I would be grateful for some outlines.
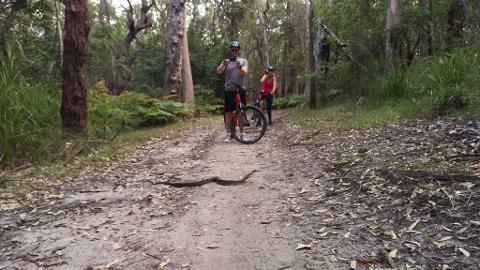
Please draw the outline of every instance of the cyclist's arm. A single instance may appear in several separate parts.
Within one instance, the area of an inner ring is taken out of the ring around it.
[[[221,75],[222,74],[225,72],[225,67],[226,69],[225,62],[226,61],[222,61],[222,63],[218,66],[216,70],[217,74]]]
[[[262,83],[266,80],[267,76],[268,75],[264,74],[261,79],[260,82]]]
[[[245,59],[239,59],[237,63],[237,67],[240,69],[240,73],[242,77],[243,77],[247,76],[248,72],[248,61]]]
[[[248,72],[248,66],[242,66],[240,69],[240,73],[242,77],[243,77],[247,76]]]

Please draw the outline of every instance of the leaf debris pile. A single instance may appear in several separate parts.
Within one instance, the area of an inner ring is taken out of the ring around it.
[[[287,146],[292,155],[303,158],[284,160],[284,170],[293,172],[290,180],[309,179],[307,183],[299,183],[299,193],[286,196],[289,216],[284,222],[297,226],[308,234],[311,240],[321,244],[322,240],[333,238],[348,245],[353,242],[362,244],[363,249],[337,248],[326,254],[317,254],[321,260],[344,262],[354,269],[375,269],[379,267],[405,269],[478,269],[480,265],[480,122],[466,121],[456,118],[440,118],[433,120],[419,120],[388,125],[362,131],[329,132],[320,130],[303,136],[298,127],[287,122],[293,128],[278,132],[278,144]]]

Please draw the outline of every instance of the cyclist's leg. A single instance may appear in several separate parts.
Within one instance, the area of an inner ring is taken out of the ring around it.
[[[226,117],[225,128],[227,134],[233,132],[230,129],[230,124],[228,123],[231,123],[232,119],[232,112],[227,112],[225,113]]]
[[[225,115],[225,127],[226,133],[231,133],[230,127],[232,119],[232,113],[235,109],[235,103],[234,99],[235,97],[235,93],[230,91],[225,91],[225,105],[224,109]]]
[[[262,93],[261,100],[261,106],[259,107],[264,113],[268,108],[268,94],[266,94]]]
[[[270,125],[272,122],[272,107],[273,99],[273,95],[268,95],[266,98],[267,104],[267,108],[268,118]]]

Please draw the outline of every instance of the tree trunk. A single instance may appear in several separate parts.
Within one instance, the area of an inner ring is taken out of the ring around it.
[[[448,17],[447,40],[447,48],[453,48],[462,44],[464,39],[465,15],[466,9],[465,0],[454,0],[451,5],[449,10]]]
[[[60,19],[60,12],[58,6],[58,0],[54,0],[55,13],[56,19],[56,27],[59,40],[59,55],[60,65],[62,68],[63,64],[63,53],[64,49],[63,38],[63,33],[61,24]]]
[[[429,31],[427,39],[428,49],[428,53],[429,55],[433,55],[434,51],[433,44],[434,31],[433,14],[433,0],[428,0],[429,16]]]
[[[308,96],[308,104],[310,108],[316,108],[316,94],[315,75],[316,67],[315,63],[314,48],[315,39],[314,22],[314,11],[313,0],[309,0],[308,11],[308,21],[307,25],[308,31],[308,51],[307,55],[308,61],[308,72],[310,79],[309,78],[310,86],[310,90]]]
[[[167,54],[164,90],[167,95],[172,94],[176,94],[180,88],[182,76],[181,72],[182,70],[182,51],[184,30],[185,18],[185,0],[170,0],[168,32]]]
[[[386,21],[386,28],[387,36],[386,40],[385,59],[387,65],[398,65],[401,61],[401,35],[400,30],[401,16],[400,18],[402,0],[388,0],[387,12]]]
[[[113,77],[114,81],[108,82],[108,87],[113,94],[120,94],[125,89],[130,78],[130,67],[133,63],[129,57],[128,52],[131,45],[138,33],[145,29],[152,27],[153,23],[152,19],[147,14],[156,1],[152,0],[150,4],[147,0],[141,0],[142,4],[139,16],[135,21],[134,15],[135,13],[130,0],[127,0],[130,7],[126,10],[127,14],[127,23],[128,33],[118,47],[116,58],[120,65],[116,66]]]
[[[111,31],[112,33],[111,26],[111,18],[110,14],[111,10],[111,5],[108,0],[100,0],[99,4],[98,19],[100,23],[102,28],[102,32],[104,35],[104,39],[108,46],[111,50],[110,55],[110,70],[105,74],[103,74],[107,88],[109,89],[112,94],[116,94],[117,89],[118,89],[116,85],[117,81],[115,61],[116,57],[117,57],[116,52],[116,48],[114,48],[112,40]]]
[[[289,0],[285,0],[286,8],[286,16],[285,21],[286,25],[284,42],[283,49],[283,73],[281,78],[282,82],[280,96],[283,97],[288,96],[289,91],[291,82],[295,79],[291,77],[292,70],[291,63],[290,58],[291,60],[291,43],[290,38],[292,26],[291,25],[291,4]]]
[[[475,10],[477,22],[477,35],[480,34],[480,0],[477,0],[476,2],[476,6]]]
[[[265,68],[266,67],[270,64],[269,54],[270,50],[269,41],[269,32],[268,13],[270,9],[270,5],[269,0],[265,0],[265,10],[261,11],[258,2],[258,0],[254,0],[254,1],[257,17],[259,19],[263,26],[262,37],[263,38],[262,43],[262,51],[261,49],[262,55],[261,53],[262,60],[261,62],[265,64]]]
[[[424,14],[427,14],[427,20],[425,30],[422,31],[420,35],[421,35],[421,39],[419,49],[419,53],[421,56],[425,55],[429,55],[433,54],[432,33],[433,35],[432,24],[432,16],[431,12],[433,7],[431,5],[431,1],[433,0],[419,0],[419,7]]]
[[[187,31],[186,22],[184,22],[185,26],[184,27],[183,41],[182,52],[182,78],[183,98],[183,102],[189,104],[194,104],[194,94],[192,74],[191,70],[189,50],[188,43],[188,38]],[[186,15],[185,18],[186,21]]]
[[[105,28],[110,27],[110,3],[107,1],[109,0],[100,0],[99,5],[98,18],[101,25]],[[110,34],[111,33],[107,32],[107,35],[110,36]]]
[[[65,26],[63,66],[62,75],[62,98],[61,109],[62,127],[67,131],[77,133],[82,133],[86,131],[87,123],[87,90],[86,86],[87,70],[88,42],[89,26],[87,6],[87,0],[64,0],[65,8]]]

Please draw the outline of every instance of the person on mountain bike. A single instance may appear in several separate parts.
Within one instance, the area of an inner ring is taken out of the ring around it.
[[[240,45],[239,41],[235,40],[230,43],[229,49],[230,51],[230,59],[224,59],[221,64],[217,68],[217,74],[221,75],[225,74],[225,89],[224,87],[225,104],[224,108],[225,114],[225,124],[226,134],[224,140],[225,144],[229,142],[231,137],[230,125],[229,124],[232,120],[232,113],[235,109],[235,99],[236,91],[239,86],[243,86],[244,80],[248,73],[248,62],[246,59],[239,57]],[[244,122],[239,120],[240,136],[241,138],[246,136],[243,132]],[[245,91],[241,88],[240,95],[243,103],[245,104],[246,99],[245,95]]]
[[[267,69],[266,68],[265,73],[261,79],[261,88],[262,100],[266,100],[267,105],[267,109],[269,124],[272,124],[272,118],[271,113],[272,115],[272,110],[273,94],[275,93],[276,89],[276,84],[277,86],[276,79],[275,70],[273,66],[269,65]]]

